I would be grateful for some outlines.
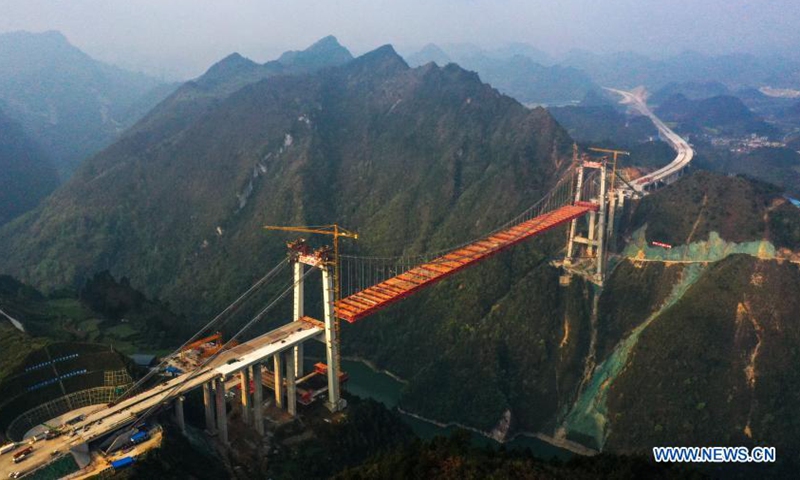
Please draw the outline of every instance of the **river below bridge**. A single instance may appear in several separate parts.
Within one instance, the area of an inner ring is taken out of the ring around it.
[[[401,394],[403,383],[388,374],[374,370],[364,363],[359,361],[342,359],[342,369],[350,375],[346,385],[346,391],[363,398],[369,398],[381,402],[388,408],[397,407]],[[543,459],[548,459],[555,457],[565,460],[570,458],[576,454],[568,450],[558,447],[536,437],[519,435],[512,440],[503,444],[508,449],[530,449],[534,456]],[[418,436],[424,439],[429,439],[435,436],[448,436],[458,428],[453,426],[444,427],[407,415],[403,414],[402,418]],[[470,432],[473,444],[477,446],[501,446],[499,442],[475,432]]]

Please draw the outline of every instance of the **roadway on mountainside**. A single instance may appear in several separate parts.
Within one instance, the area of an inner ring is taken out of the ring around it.
[[[656,184],[659,182],[668,183],[677,177],[678,173],[690,163],[694,156],[694,152],[689,143],[664,124],[649,108],[646,103],[644,89],[638,89],[630,92],[611,88],[605,89],[624,97],[620,103],[628,105],[643,115],[647,116],[657,128],[662,138],[676,151],[677,155],[671,163],[631,183],[636,192],[644,192],[647,186]]]
[[[1,309],[0,310],[0,314],[4,316],[10,321],[12,325],[20,331],[24,333],[25,331],[24,327],[21,322],[20,322],[12,317]]]

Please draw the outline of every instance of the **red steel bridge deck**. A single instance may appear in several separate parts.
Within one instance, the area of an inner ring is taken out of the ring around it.
[[[586,202],[580,202],[574,205],[566,205],[479,240],[426,263],[422,264],[407,271],[343,299],[336,306],[336,315],[340,318],[352,323],[365,317],[434,283],[523,241],[577,218],[593,210],[597,210],[597,205]]]

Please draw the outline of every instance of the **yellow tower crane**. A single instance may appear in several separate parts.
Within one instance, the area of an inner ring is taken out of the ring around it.
[[[336,224],[331,225],[313,226],[282,226],[266,225],[262,228],[269,230],[283,231],[304,233],[326,235],[333,237],[333,259],[331,263],[333,264],[334,282],[334,318],[335,340],[337,344],[336,350],[337,354],[335,359],[337,371],[341,373],[340,349],[338,345],[340,342],[340,321],[335,310],[341,299],[341,287],[340,283],[339,242],[340,237],[355,239],[359,237],[357,233],[350,231]]]
[[[610,149],[595,147],[589,147],[588,150],[601,153],[608,153],[612,154],[612,173],[611,178],[612,178],[610,191],[613,192],[616,181],[617,173],[617,163],[618,155],[623,155],[630,156],[629,152],[620,150]]]

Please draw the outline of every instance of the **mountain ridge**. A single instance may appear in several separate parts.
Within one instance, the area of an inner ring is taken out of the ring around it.
[[[202,309],[209,310],[223,301],[224,292],[239,289],[249,278],[229,269],[222,255],[240,241],[261,260],[282,258],[282,243],[259,234],[261,224],[316,224],[337,221],[363,227],[365,250],[383,244],[400,253],[405,237],[416,250],[460,240],[465,230],[481,232],[500,220],[490,213],[525,208],[563,163],[571,144],[565,133],[544,109],[529,110],[481,82],[476,75],[454,66],[412,69],[387,45],[344,65],[295,76],[279,75],[246,85],[229,96],[214,99],[189,122],[178,122],[173,130],[150,135],[148,117],[115,144],[86,163],[77,176],[14,229],[0,232],[0,243],[21,253],[3,261],[2,268],[37,282],[70,284],[101,267],[108,267],[183,307],[201,304],[188,296],[214,298]],[[197,268],[201,277],[220,274],[234,284],[211,293],[206,286],[189,288],[193,292],[179,301],[180,292],[197,279]],[[41,232],[42,227],[49,232],[24,244],[14,240],[28,229]],[[68,225],[66,238],[54,243],[44,239],[62,228],[56,225]],[[419,222],[406,223],[411,211],[419,212]],[[175,114],[167,100],[162,119]],[[470,207],[483,200],[477,219]],[[391,179],[407,177],[404,187]],[[480,190],[497,192],[493,199]],[[148,224],[147,218],[160,218],[156,224]],[[498,134],[506,130],[517,133],[512,136]],[[168,278],[181,271],[182,279]]]
[[[525,44],[513,44],[503,48],[491,51],[485,51],[477,47],[462,46],[448,53],[436,44],[428,44],[418,51],[407,56],[408,63],[413,66],[418,66],[432,61],[441,66],[451,62],[456,63],[466,69],[477,71],[481,78],[505,94],[509,95],[526,104],[558,104],[577,103],[591,91],[601,91],[585,73],[575,68],[553,64],[549,56]]]
[[[57,172],[50,159],[45,155],[40,146],[25,134],[21,125],[6,116],[2,109],[0,109],[0,174],[0,226],[10,221],[34,207],[57,187],[59,181]]]
[[[28,135],[36,141],[53,161],[62,177],[66,178],[74,171],[83,159],[106,146],[124,129],[138,119],[137,114],[150,108],[140,102],[156,102],[160,98],[150,98],[147,94],[163,86],[161,82],[142,74],[128,71],[96,60],[70,43],[64,35],[54,30],[42,33],[14,32],[0,34],[0,99],[5,105],[6,114],[22,125]]]

